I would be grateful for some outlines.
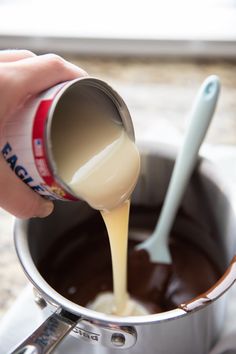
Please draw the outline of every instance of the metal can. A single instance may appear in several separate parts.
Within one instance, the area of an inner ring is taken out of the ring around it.
[[[56,173],[56,163],[54,160],[51,147],[51,135],[52,123],[55,118],[55,110],[59,103],[62,104],[65,94],[70,96],[72,112],[77,103],[75,99],[74,93],[77,93],[85,87],[92,93],[92,97],[98,100],[104,98],[106,105],[112,105],[117,116],[110,119],[119,119],[130,137],[134,141],[134,131],[130,115],[127,106],[119,94],[106,83],[100,79],[89,77],[85,77],[61,83],[43,92],[36,97],[30,99],[25,106],[10,117],[5,124],[0,139],[0,148],[3,155],[9,165],[19,178],[36,192],[50,199],[69,200],[75,201],[79,199],[73,192]]]

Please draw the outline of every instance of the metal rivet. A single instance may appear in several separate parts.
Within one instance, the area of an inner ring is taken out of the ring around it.
[[[42,309],[46,307],[47,305],[47,304],[43,297],[38,292],[35,288],[33,288],[34,298],[35,303]]]
[[[123,334],[119,333],[114,333],[113,335],[112,333],[111,341],[114,346],[119,347],[123,346],[125,343],[125,336]]]

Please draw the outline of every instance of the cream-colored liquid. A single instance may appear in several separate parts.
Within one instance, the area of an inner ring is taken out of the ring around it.
[[[88,202],[93,208],[100,210],[105,210],[110,211],[124,203],[130,195],[136,183],[139,170],[139,158],[137,150],[134,144],[123,129],[119,126],[120,136],[111,143],[106,146],[102,151],[98,152],[92,157],[85,164],[81,165],[73,175],[70,181],[67,181],[71,189],[84,200]]]
[[[127,289],[127,256],[128,234],[128,229],[129,213],[130,203],[128,199],[127,201],[121,204],[121,205],[110,211],[102,211],[101,213],[107,228],[111,250],[112,262],[114,286],[113,290],[115,298],[115,307],[113,311],[121,314],[124,309],[128,298]]]
[[[114,295],[109,293],[102,293],[97,296],[94,303],[90,304],[90,308],[109,314],[118,314],[122,316],[131,316],[148,314],[142,305],[129,298],[129,294],[127,292],[127,258],[128,236],[129,211],[130,207],[130,200],[127,200],[119,206],[109,211],[101,211],[102,216],[107,228],[111,250],[113,277],[113,285]]]
[[[139,307],[135,310],[135,303],[130,301],[127,292],[127,252],[129,209],[129,198],[134,188],[139,174],[140,164],[139,153],[135,144],[129,137],[121,124],[113,107],[102,107],[101,102],[97,105],[88,106],[86,93],[79,98],[81,104],[76,106],[78,111],[70,112],[70,106],[69,102],[62,107],[58,107],[57,118],[53,127],[52,146],[58,174],[70,187],[74,193],[87,202],[94,208],[100,210],[108,231],[112,258],[113,274],[114,296],[108,302],[105,296],[105,303],[110,304],[104,311],[104,300],[95,301],[94,309],[98,311],[122,315],[140,314]],[[65,118],[68,112],[74,116],[66,124]],[[112,120],[111,116],[117,118]]]

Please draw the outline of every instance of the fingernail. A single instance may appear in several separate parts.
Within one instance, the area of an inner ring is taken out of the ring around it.
[[[43,218],[49,216],[52,212],[54,208],[54,206],[53,202],[49,201],[46,201],[44,202],[39,214],[38,213],[38,217]]]

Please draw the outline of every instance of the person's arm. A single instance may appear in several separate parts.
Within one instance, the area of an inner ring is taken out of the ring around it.
[[[36,95],[42,91],[58,83],[88,75],[85,71],[71,63],[54,54],[49,54],[37,56],[29,51],[23,50],[0,51],[0,135],[4,124],[12,113],[17,111],[31,96]],[[44,217],[50,214],[53,209],[53,203],[43,198],[33,191],[17,177],[8,165],[0,152],[0,206],[12,214],[20,218],[27,218],[35,216]]]

